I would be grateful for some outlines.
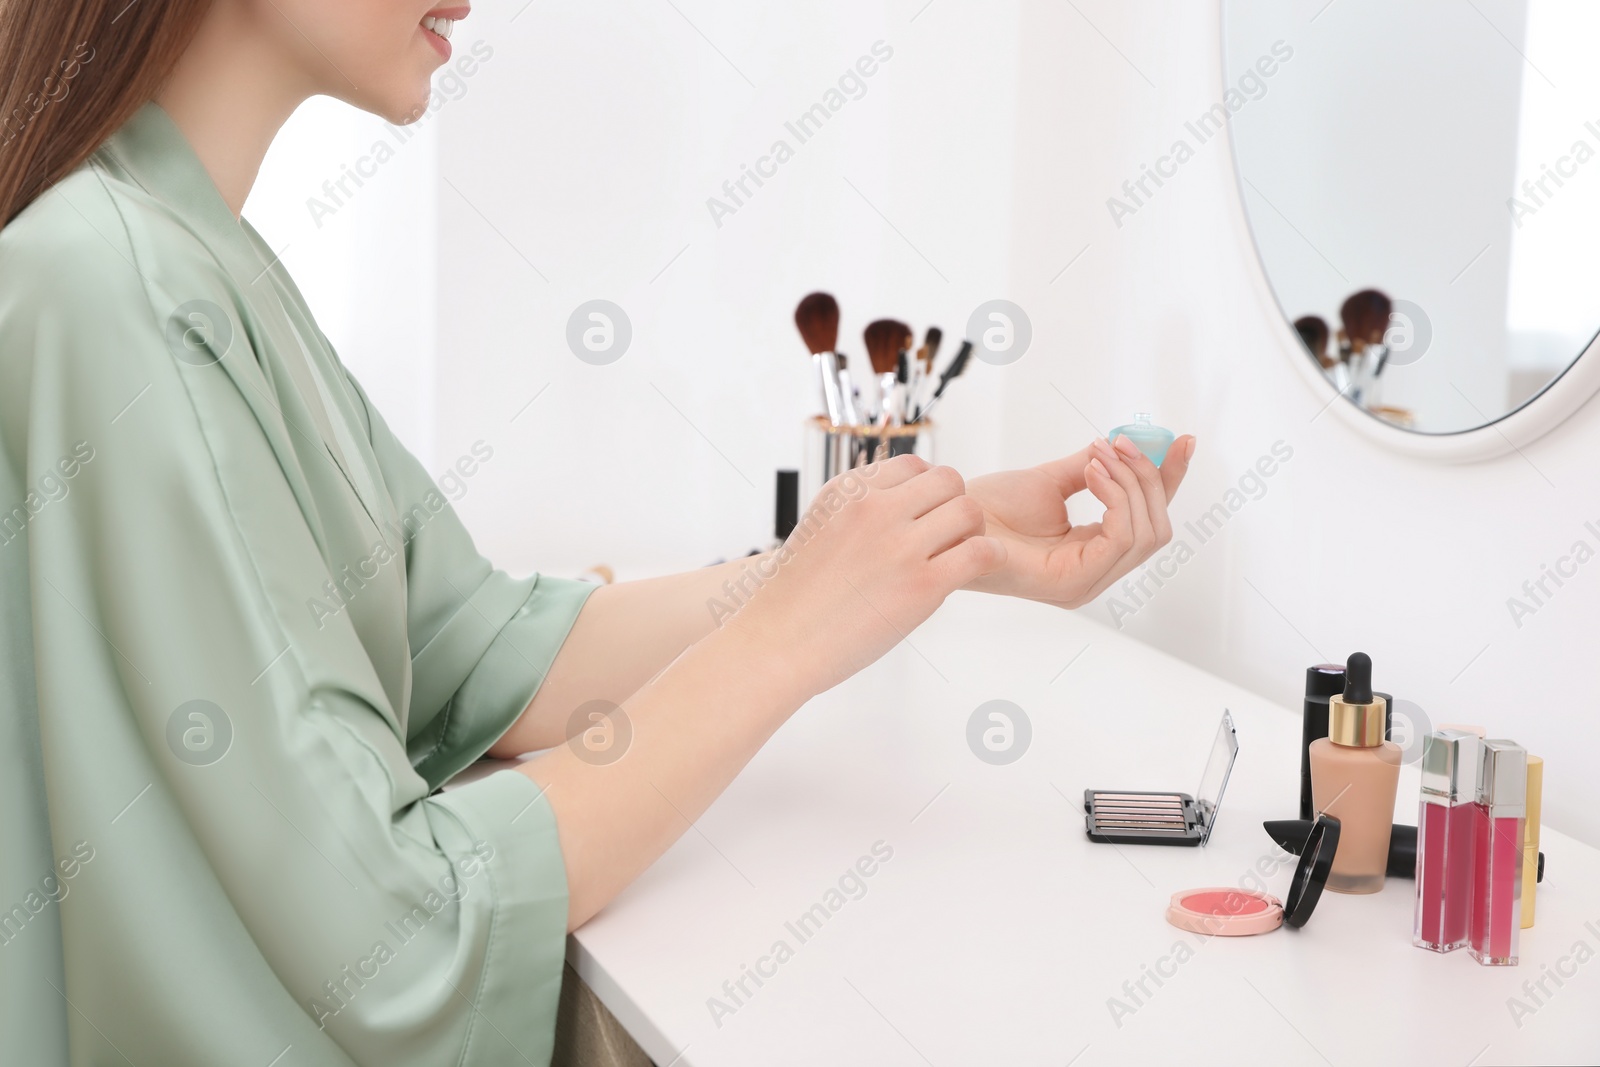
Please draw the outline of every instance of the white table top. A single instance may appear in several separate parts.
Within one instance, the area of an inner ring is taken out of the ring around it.
[[[1166,924],[1164,910],[1176,890],[1242,883],[1258,860],[1281,856],[1260,823],[1297,814],[1299,715],[1096,624],[1053,608],[961,594],[884,661],[802,709],[672,850],[569,942],[569,960],[661,1067],[884,1065],[1321,1064],[1600,1063],[1600,852],[1546,828],[1540,843],[1549,863],[1534,928],[1522,932],[1520,967],[1482,968],[1464,950],[1441,957],[1410,945],[1414,882],[1395,878],[1377,896],[1324,895],[1308,925],[1254,937],[1203,939]],[[1204,848],[1096,845],[1084,836],[1083,788],[1195,790],[1223,707],[1232,709],[1242,747],[1211,842]],[[1034,731],[1026,755],[1006,767],[982,763],[967,746],[967,720],[979,704],[999,697],[1023,707]],[[803,941],[790,926],[879,841],[894,852]],[[1416,767],[1404,769],[1396,818],[1415,823]],[[738,1006],[724,987],[766,958],[761,986],[746,976]],[[1285,864],[1265,881],[1283,899],[1293,868]],[[710,997],[735,1010],[714,1020]],[[1550,775],[1563,773],[1558,753],[1547,753]],[[781,963],[770,955],[781,940],[790,950]],[[1522,987],[1543,977],[1548,996]]]

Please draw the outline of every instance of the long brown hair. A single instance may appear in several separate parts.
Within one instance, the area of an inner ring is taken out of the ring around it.
[[[156,93],[192,39],[212,0],[0,0],[0,137],[0,227],[7,223],[48,187],[72,171]]]

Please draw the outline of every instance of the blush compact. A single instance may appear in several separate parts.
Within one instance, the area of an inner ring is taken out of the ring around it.
[[[1270,932],[1285,923],[1294,928],[1302,927],[1309,919],[1320,899],[1338,847],[1340,824],[1336,818],[1325,814],[1318,817],[1308,837],[1289,888],[1286,904],[1271,895],[1241,888],[1211,887],[1181,891],[1172,896],[1166,915],[1167,921],[1178,928],[1208,936],[1246,936]]]
[[[1225,710],[1196,794],[1123,790],[1085,790],[1086,835],[1095,842],[1118,844],[1154,844],[1184,846],[1204,845],[1209,837],[1239,748],[1232,714]]]
[[[1274,896],[1249,890],[1223,887],[1212,887],[1181,891],[1173,895],[1167,911],[1168,922],[1180,928],[1209,936],[1245,936],[1268,932],[1278,928],[1283,922],[1284,912],[1281,902]]]

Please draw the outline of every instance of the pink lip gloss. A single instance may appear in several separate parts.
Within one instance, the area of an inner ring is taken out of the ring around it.
[[[1521,868],[1526,802],[1527,752],[1510,740],[1491,739],[1482,742],[1474,810],[1474,855],[1470,929],[1470,952],[1480,964],[1496,966],[1517,964],[1521,910]]]
[[[1437,952],[1449,952],[1469,944],[1469,923],[1474,867],[1476,781],[1480,762],[1480,740],[1475,734],[1453,729],[1440,729],[1426,739],[1422,763],[1422,782],[1418,828],[1414,945]]]

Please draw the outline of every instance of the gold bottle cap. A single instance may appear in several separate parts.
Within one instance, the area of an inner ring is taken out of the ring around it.
[[[1341,694],[1329,698],[1329,739],[1332,743],[1348,747],[1377,747],[1385,741],[1387,704],[1384,697],[1375,694],[1370,703],[1348,703]]]

